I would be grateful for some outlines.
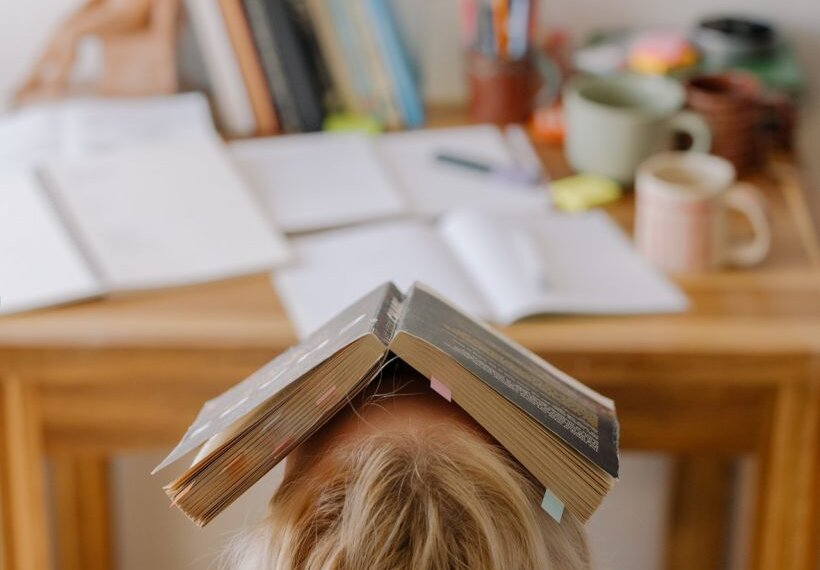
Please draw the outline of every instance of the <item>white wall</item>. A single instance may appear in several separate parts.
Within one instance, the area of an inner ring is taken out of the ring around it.
[[[246,521],[257,520],[263,511],[269,495],[265,487],[258,487],[203,532],[187,522],[176,510],[168,510],[160,479],[147,476],[159,456],[152,454],[119,459],[116,463],[115,484],[120,567],[124,570],[152,568],[212,569],[215,555],[222,547],[231,531]],[[547,26],[563,25],[582,33],[600,26],[622,26],[640,24],[688,25],[700,14],[734,10],[769,18],[778,23],[786,34],[796,39],[799,55],[808,68],[814,94],[820,90],[820,11],[815,0],[626,0],[545,0],[541,19]],[[660,567],[669,463],[661,457],[626,454],[622,480],[589,526],[595,558],[601,569],[653,570]],[[454,0],[396,0],[412,36],[415,50],[422,56],[426,95],[434,100],[456,100],[463,97],[461,55],[456,28],[456,4]],[[22,79],[50,29],[79,0],[7,0],[0,11],[0,109],[13,88]],[[805,156],[819,158],[815,150],[820,142],[820,105],[815,94],[809,102],[801,138]],[[810,165],[820,167],[820,161],[807,160]],[[820,180],[820,170],[813,179]]]

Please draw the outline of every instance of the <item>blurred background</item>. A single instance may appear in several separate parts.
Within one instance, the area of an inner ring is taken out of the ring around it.
[[[556,67],[586,65],[602,73],[625,64],[603,46],[624,46],[623,34],[660,31],[668,42],[690,36],[702,19],[727,15],[773,25],[789,49],[783,99],[776,99],[784,119],[771,129],[783,129],[786,133],[773,135],[781,151],[797,157],[808,181],[820,180],[820,40],[820,12],[816,3],[804,0],[654,0],[545,0],[539,3],[536,25]],[[255,523],[263,514],[278,472],[273,472],[205,530],[196,528],[175,511],[170,511],[159,480],[146,475],[168,450],[164,448],[118,456],[113,459],[110,483],[113,502],[114,567],[124,570],[185,568],[206,570],[216,567],[219,552],[242,525]],[[612,570],[654,570],[666,567],[665,541],[669,515],[673,459],[662,454],[625,452],[623,458],[621,481],[588,525],[597,568]],[[407,51],[417,68],[419,91],[429,114],[439,110],[474,106],[477,95],[470,90],[470,58],[466,55],[463,5],[453,0],[390,0]],[[30,0],[5,4],[0,21],[0,109],[11,115],[23,107],[14,97],[34,68],[37,59],[61,23],[84,3],[73,0]],[[747,491],[754,483],[755,460],[744,455],[738,465],[738,484],[732,494],[732,520],[722,567],[744,568],[749,530]],[[203,89],[213,95],[216,87],[208,82],[207,57],[189,17],[191,0],[180,16],[179,33],[174,42],[181,89]],[[77,60],[70,74],[78,86],[86,83],[105,67],[103,48],[99,40],[89,36],[77,45]],[[564,134],[548,127],[553,101],[535,112],[542,113],[540,128],[537,118],[525,124],[543,144],[559,144]],[[227,124],[218,100],[211,99],[218,127],[231,140],[258,133],[259,123],[248,132],[228,133],[245,127]],[[816,200],[816,185],[808,183],[809,201]],[[43,94],[34,93],[28,100],[39,101]],[[52,532],[59,532],[52,512]],[[157,92],[169,91],[159,81]]]

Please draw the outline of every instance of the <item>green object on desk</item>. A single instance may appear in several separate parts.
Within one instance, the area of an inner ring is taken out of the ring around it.
[[[580,212],[612,202],[618,199],[622,194],[620,185],[612,179],[593,174],[578,174],[554,181],[549,185],[554,204],[560,209],[569,212]]]
[[[791,95],[798,95],[804,91],[806,86],[806,80],[804,72],[791,46],[784,44],[776,48],[772,54],[765,56],[747,59],[731,66],[735,69],[743,70],[753,74],[770,89],[787,93]]]
[[[325,119],[323,126],[323,131],[338,132],[360,132],[368,134],[377,134],[383,131],[382,126],[377,119],[371,116],[351,113],[331,113]]]

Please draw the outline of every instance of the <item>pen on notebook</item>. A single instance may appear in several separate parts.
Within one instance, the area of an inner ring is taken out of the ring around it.
[[[544,168],[542,161],[537,155],[524,128],[518,124],[511,124],[506,127],[504,132],[507,143],[518,165],[525,170],[530,173],[533,178],[541,182],[549,182],[549,175]]]
[[[511,58],[516,59],[523,57],[528,50],[529,34],[530,0],[511,0],[509,11],[508,26],[508,50]]]
[[[505,181],[519,184],[532,186],[539,183],[540,177],[525,169],[515,166],[494,165],[486,162],[466,157],[445,152],[440,152],[436,154],[436,160],[444,164],[460,167],[498,178]]]

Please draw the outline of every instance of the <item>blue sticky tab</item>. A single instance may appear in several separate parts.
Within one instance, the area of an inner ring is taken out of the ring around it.
[[[564,503],[559,499],[548,489],[546,489],[543,499],[541,503],[541,508],[555,520],[555,521],[560,523],[564,509]]]

